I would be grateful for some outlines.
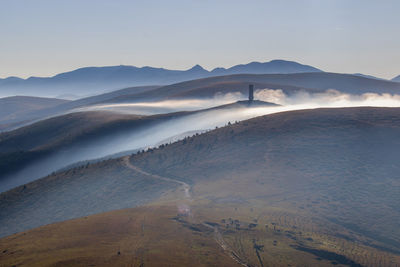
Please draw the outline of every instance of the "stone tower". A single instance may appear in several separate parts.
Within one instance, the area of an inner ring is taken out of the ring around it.
[[[248,98],[250,99],[248,99],[250,102],[254,100],[254,86],[253,84],[249,84],[249,94]]]

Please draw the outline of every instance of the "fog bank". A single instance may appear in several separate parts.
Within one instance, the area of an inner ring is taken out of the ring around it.
[[[5,191],[19,185],[27,183],[49,174],[54,171],[80,161],[96,159],[121,152],[130,150],[143,149],[159,145],[166,142],[175,141],[195,133],[223,126],[230,122],[245,120],[255,117],[279,112],[295,110],[326,107],[326,108],[341,107],[371,106],[380,107],[400,107],[400,95],[366,93],[362,95],[352,95],[340,93],[334,90],[329,90],[324,93],[312,94],[301,92],[288,96],[281,90],[262,89],[255,92],[256,99],[280,104],[282,106],[250,107],[229,107],[219,108],[197,112],[172,119],[167,119],[146,128],[132,129],[122,133],[115,133],[103,138],[96,138],[85,143],[73,145],[67,149],[56,152],[50,156],[30,165],[0,181],[0,192]],[[212,99],[193,99],[171,100],[156,102],[96,105],[79,110],[109,110],[115,112],[142,114],[151,114],[171,112],[186,110],[199,110],[231,103],[246,98],[240,92],[224,95],[217,95]]]

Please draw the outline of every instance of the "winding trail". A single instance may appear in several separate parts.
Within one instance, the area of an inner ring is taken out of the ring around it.
[[[153,177],[153,178],[169,182],[171,182],[179,184],[183,189],[185,198],[188,199],[192,200],[191,192],[190,194],[191,189],[190,185],[182,181],[166,177],[160,176],[156,174],[152,174],[147,172],[136,166],[131,163],[129,159],[130,157],[128,156],[124,156],[126,157],[123,157],[124,164],[129,168],[135,171],[145,175],[148,176]]]

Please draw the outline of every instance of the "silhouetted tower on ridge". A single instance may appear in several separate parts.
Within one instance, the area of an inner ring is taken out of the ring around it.
[[[249,84],[249,94],[248,98],[250,99],[248,99],[250,102],[254,100],[254,86],[253,84]]]

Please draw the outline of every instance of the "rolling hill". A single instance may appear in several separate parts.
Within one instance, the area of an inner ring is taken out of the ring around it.
[[[51,98],[30,97],[26,96],[16,96],[12,97],[0,98],[0,107],[1,105],[0,114],[0,132],[3,128],[12,127],[15,122],[20,122],[29,121],[30,114],[34,113],[40,110],[54,107],[68,102],[67,100]]]
[[[143,207],[101,214],[47,226],[14,235],[0,240],[0,247],[4,252],[0,256],[0,260],[12,264],[86,264],[95,262],[102,266],[113,260],[126,264],[142,264],[155,265],[162,261],[190,259],[196,265],[218,263],[219,253],[224,252],[224,264],[246,264],[252,266],[327,266],[334,265],[355,266],[396,266],[400,261],[400,228],[399,169],[398,162],[400,147],[397,137],[400,133],[400,108],[361,108],[320,109],[283,112],[247,120],[128,157],[106,161],[60,172],[0,194],[0,231],[3,236],[42,225],[95,213],[147,204]],[[165,253],[175,246],[180,255]],[[197,259],[193,256],[197,250],[204,252]],[[35,239],[35,246],[28,245]]]
[[[128,102],[157,100],[183,98],[193,98],[202,97],[209,98],[219,94],[223,94],[235,92],[247,93],[248,84],[254,84],[256,89],[281,89],[285,94],[290,95],[302,91],[310,93],[320,93],[330,89],[334,89],[340,92],[351,94],[378,93],[400,94],[400,84],[395,82],[368,78],[354,75],[319,72],[314,73],[276,74],[243,74],[213,77],[195,80],[164,86],[147,92],[130,95],[126,95],[109,100],[109,102]]]
[[[239,78],[235,76],[225,76],[202,79],[164,86],[144,93],[133,94],[120,96],[103,102],[106,103],[124,103],[146,101],[159,101],[171,99],[189,99],[204,98],[209,99],[231,93],[242,93],[243,95],[247,95],[249,84],[253,84],[255,89],[281,89],[286,93],[291,94],[302,91],[313,93],[320,92],[323,90],[306,88],[297,86],[274,84],[261,81],[259,82],[255,81],[253,75],[247,75],[243,78]]]
[[[64,115],[40,121],[31,125],[17,129],[17,130],[0,134],[0,167],[1,173],[0,178],[1,190],[26,182],[44,175],[74,162],[87,159],[87,153],[93,153],[90,148],[94,149],[101,143],[107,142],[110,138],[117,140],[124,137],[126,133],[135,130],[139,130],[143,127],[147,127],[158,122],[172,118],[178,114],[172,114],[148,117],[144,116],[132,115],[101,111],[96,111],[92,112],[81,112]],[[36,168],[18,174],[18,173],[31,166]],[[22,181],[8,176],[15,173]],[[52,162],[56,158],[60,158],[59,162]],[[52,161],[46,164],[46,160]]]
[[[388,81],[372,79],[347,74],[327,73],[323,73],[307,73],[285,74],[265,74],[256,75],[252,74],[242,75],[241,74],[235,75],[209,78],[185,82],[162,87],[151,91],[145,94],[138,94],[133,97],[140,97],[144,99],[149,96],[154,97],[178,97],[182,95],[187,96],[206,95],[204,91],[208,92],[208,95],[214,95],[219,92],[219,88],[224,86],[228,87],[222,92],[243,91],[247,90],[247,87],[241,85],[245,84],[254,83],[256,89],[262,89],[266,88],[273,89],[281,89],[288,94],[292,94],[301,90],[309,92],[321,92],[330,89],[334,89],[344,93],[354,94],[373,93],[385,93],[398,94],[400,90],[400,84]]]
[[[22,96],[0,98],[0,103],[2,107],[0,114],[0,131],[8,131],[26,124],[28,124],[41,119],[57,115],[67,112],[73,109],[106,101],[120,96],[138,93],[157,88],[159,86],[142,86],[140,87],[132,87],[118,90],[108,93],[80,99],[73,101],[64,100],[49,98],[45,98]]]
[[[400,82],[400,75],[392,79],[393,80],[391,81]]]

